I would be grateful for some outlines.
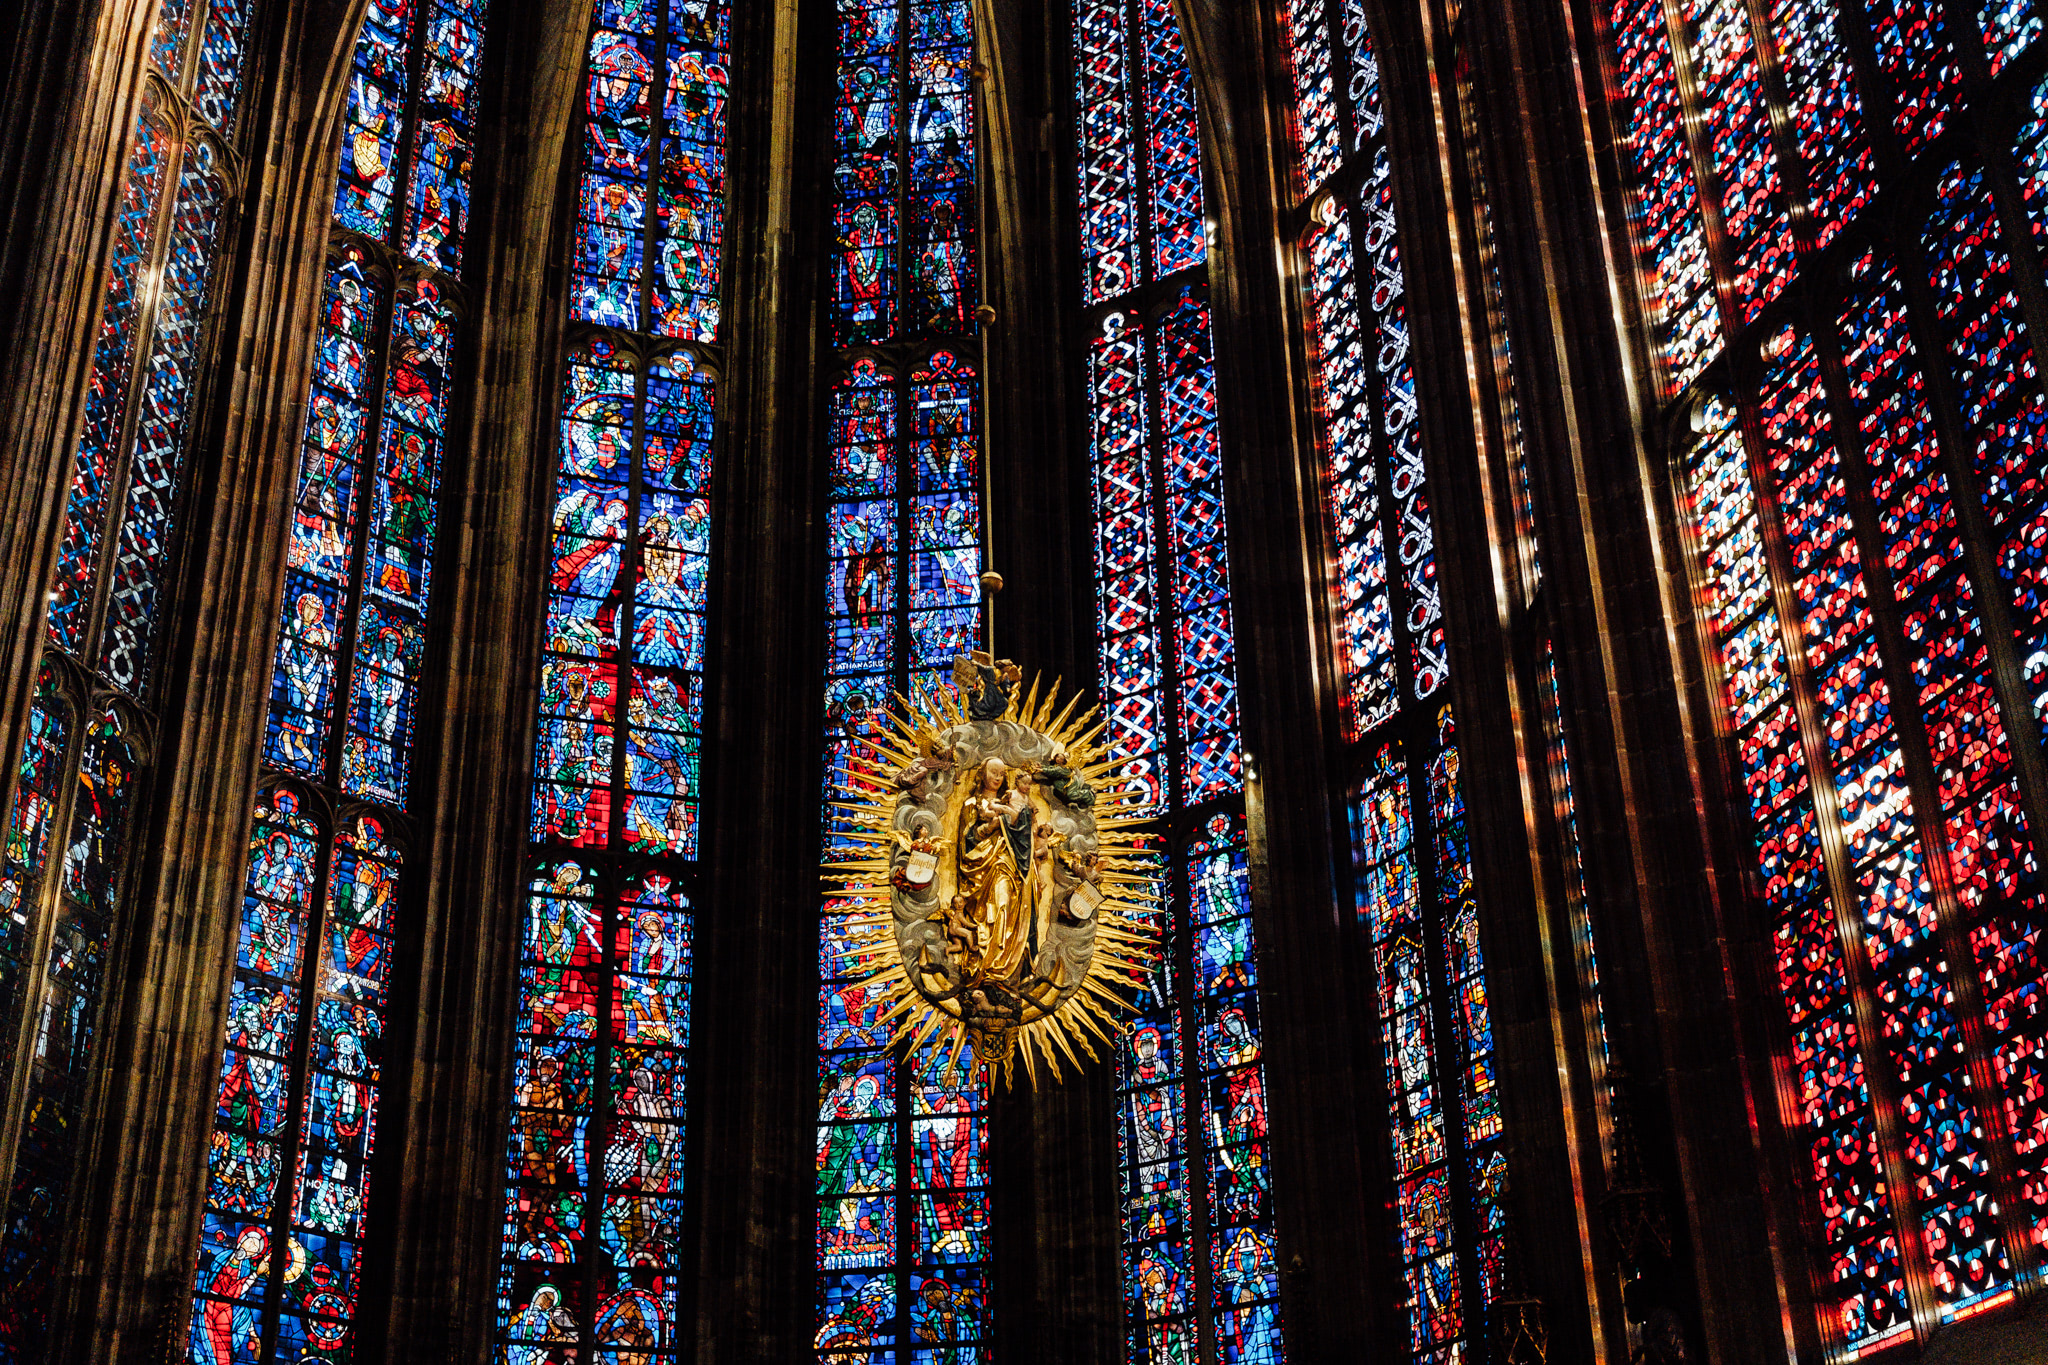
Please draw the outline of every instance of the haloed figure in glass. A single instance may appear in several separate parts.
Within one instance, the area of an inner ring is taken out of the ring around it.
[[[324,714],[333,679],[335,636],[328,619],[328,606],[316,592],[303,592],[293,605],[294,618],[278,668],[286,709],[278,719],[275,742],[283,759],[308,768],[319,761],[312,745],[318,740],[317,718]]]
[[[1146,1318],[1142,1326],[1133,1323],[1128,1329],[1143,1347],[1147,1365],[1196,1365],[1193,1323],[1180,1316],[1188,1311],[1191,1300],[1184,1267],[1175,1263],[1176,1247],[1171,1243],[1158,1243],[1139,1256],[1136,1265],[1127,1272],[1135,1286]]]
[[[553,563],[552,585],[563,606],[553,647],[564,652],[596,652],[608,642],[618,605],[610,599],[621,568],[624,530],[629,511],[627,500],[587,487],[573,491],[558,505],[555,516],[558,552]]]
[[[513,1332],[519,1340],[506,1348],[506,1358],[510,1365],[548,1365],[559,1358],[559,1348],[548,1343],[573,1343],[579,1339],[574,1317],[562,1308],[560,1291],[553,1284],[542,1284],[535,1289],[530,1300],[514,1319]]]
[[[962,1338],[973,1339],[980,1334],[980,1299],[973,1287],[935,1276],[921,1280],[911,1312],[914,1340],[918,1343],[959,1343]],[[976,1346],[963,1344],[950,1344],[920,1353],[919,1358],[934,1365],[971,1365],[981,1358]]]

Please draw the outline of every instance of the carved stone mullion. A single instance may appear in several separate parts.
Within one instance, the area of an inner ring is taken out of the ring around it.
[[[1468,809],[1483,807],[1491,838],[1474,835],[1493,1029],[1497,1041],[1510,1169],[1503,1201],[1510,1247],[1506,1289],[1489,1325],[1497,1360],[1541,1356],[1554,1329],[1566,1351],[1603,1353],[1623,1337],[1618,1278],[1605,1243],[1594,1237],[1571,1259],[1545,1254],[1555,1241],[1515,1246],[1514,1229],[1587,1229],[1582,1210],[1604,1198],[1605,1039],[1594,1031],[1594,1010],[1606,1008],[1581,964],[1607,960],[1606,933],[1585,929],[1573,887],[1577,852],[1559,814],[1553,746],[1562,742],[1544,674],[1552,646],[1550,544],[1540,526],[1521,536],[1524,480],[1555,423],[1539,320],[1512,308],[1538,291],[1495,292],[1514,268],[1520,203],[1495,198],[1520,188],[1511,171],[1524,157],[1514,95],[1479,58],[1500,44],[1502,19],[1494,10],[1445,3],[1433,21],[1443,88],[1448,197],[1461,249],[1455,283],[1471,317],[1469,343],[1487,399],[1473,421],[1480,433],[1475,482],[1460,492],[1465,542],[1476,546],[1482,517],[1500,564],[1489,603],[1475,575],[1446,583],[1446,607],[1467,647],[1500,681],[1465,676],[1463,697],[1476,685],[1504,690],[1465,708],[1498,746],[1490,759],[1476,744],[1465,753],[1466,773],[1503,772],[1511,761],[1523,775],[1517,792],[1494,780],[1467,789]],[[1512,844],[1519,844],[1529,878],[1504,866]],[[1582,787],[1585,758],[1574,740],[1571,784]],[[1469,564],[1473,555],[1448,549],[1452,564]],[[1459,535],[1446,515],[1446,547]]]
[[[821,432],[826,377],[816,335],[828,306],[827,259],[836,14],[829,0],[734,8],[723,370],[714,451],[716,485],[706,644],[707,682],[700,887],[691,1086],[688,1241],[705,1285],[686,1299],[680,1336],[699,1364],[809,1359],[815,1334],[813,1122],[817,1113],[818,805],[821,790],[825,454]]]

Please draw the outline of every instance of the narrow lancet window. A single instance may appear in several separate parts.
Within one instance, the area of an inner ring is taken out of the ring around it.
[[[1377,986],[1377,1017],[1390,1109],[1391,1187],[1406,1343],[1411,1360],[1438,1361],[1485,1349],[1504,1277],[1507,1164],[1435,557],[1434,530],[1419,426],[1402,257],[1374,43],[1358,0],[1294,0],[1289,9],[1289,45],[1296,92],[1296,194],[1309,222],[1303,238],[1338,652],[1343,672],[1356,916]],[[1509,439],[1513,409],[1505,355],[1497,355]],[[1533,540],[1523,526],[1524,569],[1534,575]]]
[[[194,1361],[351,1362],[375,1194],[370,1181],[385,1080],[382,1044],[400,922],[407,903],[406,850],[417,814],[411,779],[416,716],[438,563],[441,475],[453,417],[463,409],[460,278],[485,0],[371,0],[354,53],[306,421],[293,497],[280,625],[213,1129],[188,1339]]]
[[[824,845],[828,862],[851,847],[834,798],[872,779],[859,754],[894,696],[926,692],[949,680],[954,657],[978,647],[982,463],[978,251],[979,113],[973,87],[976,36],[968,0],[839,0],[832,265],[826,419],[829,446]],[[986,1120],[981,1089],[964,1067],[949,1073],[942,1046],[904,1059],[888,1050],[882,986],[856,983],[870,968],[848,937],[848,903],[829,898],[821,912],[815,1348],[824,1362],[983,1360],[990,1348],[990,1234]]]
[[[252,0],[168,0],[157,14],[118,198],[54,575],[49,587],[46,648],[31,706],[0,872],[0,1132],[7,1205],[0,1245],[0,1361],[41,1359],[55,1262],[72,1205],[86,1099],[103,1023],[103,985],[122,916],[130,831],[148,799],[150,744],[160,692],[155,666],[170,633],[162,602],[176,551],[210,314],[239,216],[244,171],[238,135]]]
[[[1079,230],[1088,339],[1084,357],[1095,514],[1100,683],[1110,750],[1122,760],[1143,812],[1151,815],[1167,893],[1160,920],[1165,957],[1141,990],[1131,1032],[1119,1047],[1119,1162],[1128,1353],[1154,1365],[1209,1359],[1276,1364],[1284,1360],[1271,1199],[1271,1170],[1244,809],[1236,654],[1207,274],[1203,186],[1195,91],[1179,23],[1166,0],[1079,0],[1073,10]]]
[[[726,4],[597,2],[585,69],[570,287],[570,354],[562,377],[526,892],[523,904],[497,1332],[504,1360],[636,1359],[667,1365],[680,1348],[693,930],[699,835],[708,566],[715,494],[713,443],[721,328],[730,16]]]

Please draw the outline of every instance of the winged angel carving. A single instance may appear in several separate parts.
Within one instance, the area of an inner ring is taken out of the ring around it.
[[[1120,1014],[1157,953],[1151,926],[1159,892],[1150,864],[1133,849],[1142,820],[1121,788],[1104,791],[1115,775],[1115,760],[1096,745],[1103,728],[1094,709],[1075,716],[1078,696],[1058,707],[1058,684],[1020,696],[1021,670],[977,650],[956,660],[952,684],[920,696],[886,719],[842,778],[841,820],[850,823],[857,856],[827,864],[826,879],[838,888],[857,956],[879,964],[869,979],[890,991],[896,1043],[947,1045],[949,1066],[970,1046],[974,1063],[1007,1082],[1019,1057],[1034,1085],[1042,1062],[1052,1078],[1121,1031]]]

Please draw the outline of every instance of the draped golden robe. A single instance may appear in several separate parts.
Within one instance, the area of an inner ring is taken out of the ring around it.
[[[1020,814],[1011,814],[1008,793],[989,794],[978,791],[966,797],[960,815],[956,891],[965,898],[969,919],[974,925],[980,960],[976,977],[1003,983],[1011,978],[1028,953],[1034,915],[1028,870],[1020,868],[1009,825],[1022,820],[1027,832],[1034,815],[1028,803]]]

